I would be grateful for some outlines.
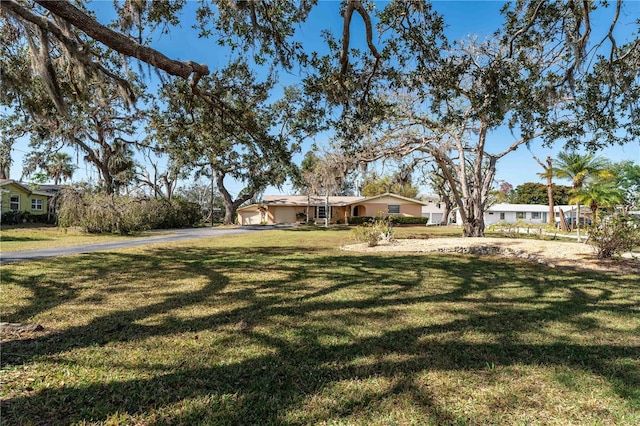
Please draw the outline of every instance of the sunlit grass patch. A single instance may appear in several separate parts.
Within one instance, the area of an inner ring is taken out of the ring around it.
[[[432,424],[636,424],[640,414],[639,277],[553,269],[513,259],[439,254],[358,254],[337,249],[351,240],[349,229],[286,230],[169,244],[3,266],[0,314],[14,322],[40,323],[46,328],[42,333],[4,336],[2,355],[2,424],[56,423],[95,424],[343,424],[347,425]]]
[[[4,227],[0,228],[0,251],[5,252],[28,250],[43,249],[84,244],[90,244],[131,239],[146,235],[145,233],[124,236],[112,234],[88,234],[79,229],[73,228],[64,228],[52,226],[39,226],[37,227]]]

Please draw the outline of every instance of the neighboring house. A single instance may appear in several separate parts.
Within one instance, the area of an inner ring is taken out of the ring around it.
[[[372,197],[340,196],[306,196],[302,195],[264,196],[262,203],[249,205],[238,209],[238,222],[242,225],[288,223],[304,222],[308,211],[309,220],[322,224],[327,217],[330,223],[348,223],[348,218],[354,216],[398,215],[419,217],[423,215],[423,207],[429,204],[422,201],[388,193]]]
[[[486,226],[498,223],[514,223],[520,221],[532,224],[544,224],[549,222],[548,216],[549,212],[549,205],[543,205],[513,204],[503,203],[499,203],[490,206],[485,213],[484,218]]]
[[[431,225],[440,225],[443,221],[444,211],[444,207],[442,202],[436,197],[426,197],[423,199],[425,204],[422,208],[421,212],[423,217],[429,217],[428,224]],[[445,225],[448,221],[444,221]]]
[[[10,211],[15,212],[27,212],[34,215],[47,214],[48,204],[48,200],[51,194],[45,191],[33,190],[24,184],[10,179],[0,179],[0,196],[1,213],[3,214]]]
[[[518,221],[531,224],[540,224],[555,223],[559,218],[561,209],[566,218],[577,216],[577,210],[575,205],[566,205],[554,206],[554,217],[550,221],[548,217],[549,213],[549,205],[512,204],[504,203],[498,203],[490,206],[485,213],[484,218],[486,226],[498,223],[516,223]],[[582,217],[591,217],[591,212],[582,205],[580,215]]]

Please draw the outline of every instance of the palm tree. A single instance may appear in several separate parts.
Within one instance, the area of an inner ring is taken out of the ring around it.
[[[597,219],[597,209],[611,207],[621,204],[625,199],[623,191],[616,187],[616,185],[612,182],[596,182],[579,189],[571,199],[571,202],[575,202],[579,204],[583,204],[589,207],[592,212],[594,219]]]
[[[554,173],[558,178],[571,179],[574,193],[575,195],[579,192],[588,178],[597,178],[605,175],[609,162],[603,157],[590,153],[582,155],[576,152],[561,152],[553,163]],[[578,240],[580,236],[579,229],[580,203],[578,203],[577,212],[576,224],[578,232]]]
[[[72,163],[72,158],[68,153],[58,152],[49,157],[45,166],[47,174],[54,180],[54,184],[58,185],[61,180],[66,181],[71,178],[76,168]]]

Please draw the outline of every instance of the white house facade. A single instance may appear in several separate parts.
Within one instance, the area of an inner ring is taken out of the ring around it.
[[[444,212],[444,204],[436,197],[423,197],[422,200],[424,201],[425,205],[422,206],[422,217],[429,217],[428,225],[436,225],[440,224],[443,220]]]
[[[534,224],[544,224],[549,223],[549,207],[545,205],[513,204],[505,203],[499,203],[490,206],[486,211],[484,217],[486,226],[499,223],[515,223],[519,221]],[[551,219],[555,222],[555,218]]]

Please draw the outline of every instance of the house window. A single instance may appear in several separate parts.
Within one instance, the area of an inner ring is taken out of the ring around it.
[[[539,212],[532,212],[531,215],[531,219],[540,219],[541,217],[541,213]]]
[[[400,212],[400,205],[388,205],[388,214],[399,214]]]
[[[316,218],[323,219],[327,217],[326,214],[326,206],[317,206],[316,209]]]
[[[519,219],[526,219],[526,212],[516,212],[516,218]]]
[[[31,210],[43,210],[43,203],[42,199],[35,199],[35,198],[31,200]]]
[[[500,214],[500,220],[505,220],[505,214],[506,213],[502,212]]]
[[[18,195],[11,195],[10,200],[10,210],[13,211],[19,211],[20,209],[20,196]]]

